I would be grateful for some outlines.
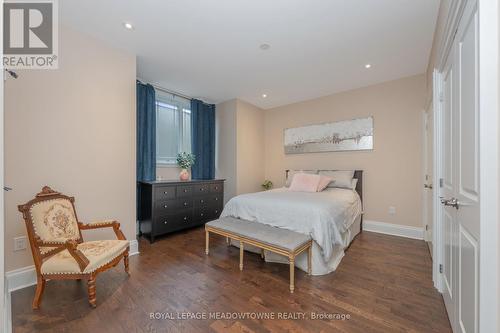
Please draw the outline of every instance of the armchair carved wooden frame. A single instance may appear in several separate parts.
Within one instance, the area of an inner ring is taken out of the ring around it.
[[[87,280],[88,288],[88,299],[91,306],[96,307],[96,275],[115,266],[124,258],[125,273],[129,274],[129,244],[121,230],[119,222],[111,220],[100,221],[84,224],[78,221],[74,204],[75,199],[55,191],[46,185],[35,198],[25,204],[18,206],[19,211],[23,214],[37,275],[37,287],[32,305],[33,309],[38,309],[45,286],[47,280]],[[80,231],[100,228],[112,228],[118,240],[111,240],[84,242]]]

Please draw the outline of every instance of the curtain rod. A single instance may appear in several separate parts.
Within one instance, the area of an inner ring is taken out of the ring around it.
[[[151,83],[148,82],[139,78],[136,79],[140,81],[143,83],[149,84],[155,88],[155,89],[171,94],[175,96],[181,97],[190,100],[195,98],[176,92],[168,89],[167,89],[155,84]]]

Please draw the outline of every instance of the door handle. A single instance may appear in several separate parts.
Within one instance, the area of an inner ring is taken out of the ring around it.
[[[453,207],[458,210],[460,206],[460,201],[459,203],[458,199],[451,197],[453,198],[448,199],[444,199],[444,198],[441,199],[441,203],[445,206],[448,206]]]
[[[424,184],[424,188],[431,189],[433,189],[433,185],[431,184]]]

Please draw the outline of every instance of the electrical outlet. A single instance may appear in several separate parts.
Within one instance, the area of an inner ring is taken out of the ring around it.
[[[390,215],[395,215],[396,213],[396,207],[392,206],[390,206],[388,212]]]
[[[26,250],[27,246],[27,240],[26,236],[21,236],[19,237],[15,237],[14,240],[14,251],[19,251]]]

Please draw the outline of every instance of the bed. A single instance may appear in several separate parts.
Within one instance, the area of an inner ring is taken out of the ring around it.
[[[338,266],[351,242],[362,229],[362,170],[356,170],[353,177],[357,182],[355,190],[340,188],[328,188],[321,192],[314,193],[300,192],[293,192],[285,187],[262,192],[244,194],[231,198],[224,208],[221,217],[232,217],[257,222],[306,234],[311,236],[313,240],[312,255],[312,275],[324,275],[334,271]],[[288,263],[288,259],[277,254],[265,251],[265,259],[268,262]],[[295,267],[307,272],[307,255],[304,253],[296,258]],[[260,250],[245,246],[245,250],[260,253]],[[289,172],[287,169],[286,175],[287,179]]]

